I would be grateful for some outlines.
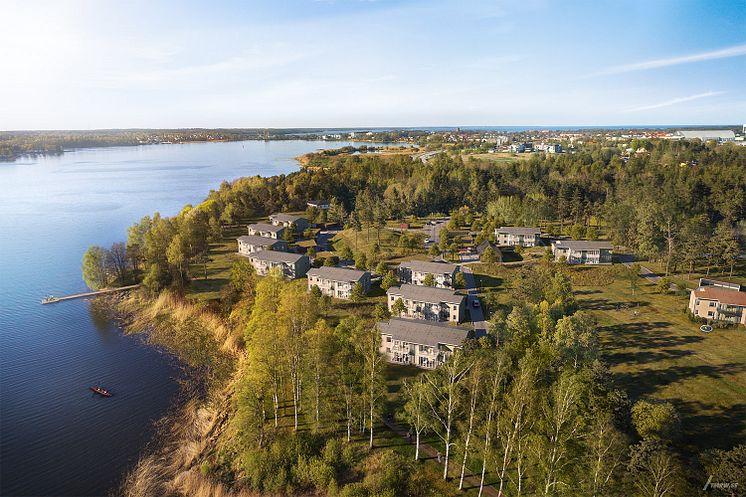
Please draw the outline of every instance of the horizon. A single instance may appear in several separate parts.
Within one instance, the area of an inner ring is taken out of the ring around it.
[[[463,125],[421,126],[302,126],[272,127],[262,126],[231,127],[221,126],[214,127],[198,126],[172,127],[82,128],[32,129],[12,129],[0,130],[0,133],[43,133],[76,132],[152,131],[212,130],[238,131],[245,130],[315,131],[395,131],[399,130],[414,131],[446,131],[458,129],[464,131],[503,131],[507,132],[526,131],[569,131],[578,130],[589,131],[597,129],[614,130],[643,130],[692,129],[720,129],[739,128],[746,126],[746,122],[727,124],[653,124],[639,125],[629,124],[553,125]]]
[[[8,74],[0,82],[0,92],[8,97],[0,105],[0,130],[322,128],[383,128],[460,127],[449,123],[518,123],[509,125],[461,125],[524,127],[578,126],[657,127],[659,123],[686,122],[688,126],[711,126],[713,122],[743,122],[746,118],[746,62],[746,7],[743,3],[699,0],[649,2],[634,0],[617,9],[618,3],[564,3],[541,0],[497,3],[477,0],[455,4],[444,0],[312,1],[293,0],[286,3],[225,1],[208,7],[197,2],[152,4],[139,0],[124,5],[75,0],[61,4],[50,0],[10,1],[4,6],[5,28],[0,34],[1,57]],[[554,125],[534,125],[538,122],[566,123]]]

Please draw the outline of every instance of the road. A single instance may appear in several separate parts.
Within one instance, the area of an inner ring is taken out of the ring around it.
[[[644,266],[640,265],[639,274],[642,277],[646,279],[651,283],[656,284],[660,281],[661,277],[657,274],[648,268]],[[631,267],[634,263],[634,256],[625,254],[619,256],[620,263],[627,267]],[[679,289],[678,285],[671,283],[668,288],[672,291],[678,291]]]
[[[418,159],[425,163],[431,158],[443,152],[441,149],[437,151],[425,152],[412,155],[412,159],[418,160]]]
[[[462,265],[461,269],[464,275],[464,279],[466,284],[467,300],[467,305],[470,312],[472,325],[474,328],[476,337],[480,337],[486,334],[488,329],[488,322],[484,319],[484,315],[482,307],[473,307],[473,302],[479,302],[477,291],[476,279],[470,267]]]

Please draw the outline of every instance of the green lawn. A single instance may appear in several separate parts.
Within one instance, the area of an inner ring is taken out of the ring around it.
[[[238,248],[236,238],[246,233],[244,226],[227,230],[224,234],[224,240],[220,243],[214,243],[210,245],[209,260],[206,265],[207,269],[207,278],[205,278],[205,267],[201,264],[192,264],[189,269],[192,279],[187,296],[191,299],[206,301],[218,299],[222,288],[228,283],[230,276],[230,266],[241,257],[237,253]]]
[[[577,286],[576,291],[580,307],[593,313],[599,321],[603,355],[610,367],[618,384],[628,392],[632,400],[647,397],[669,400],[676,405],[682,417],[685,449],[692,452],[712,447],[729,447],[746,441],[746,332],[742,326],[737,329],[716,330],[709,334],[701,333],[697,324],[690,322],[684,312],[688,302],[687,297],[657,294],[653,285],[641,281],[639,288],[634,296],[628,281],[618,280],[603,286]]]

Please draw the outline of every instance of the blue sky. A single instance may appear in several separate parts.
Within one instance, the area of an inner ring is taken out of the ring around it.
[[[720,1],[655,0],[635,1],[390,1],[382,0],[258,1],[131,1],[73,0],[60,1],[6,0],[0,9],[3,27],[0,31],[0,129],[53,129],[131,127],[239,127],[529,125],[718,124],[746,122],[746,1]]]

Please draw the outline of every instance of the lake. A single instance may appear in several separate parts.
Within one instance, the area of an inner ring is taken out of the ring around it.
[[[126,239],[126,227],[153,211],[172,216],[186,203],[197,203],[224,180],[253,175],[271,176],[298,170],[294,157],[321,148],[334,148],[359,144],[348,142],[274,141],[248,141],[155,145],[73,150],[58,156],[23,158],[0,166],[0,292],[2,307],[0,314],[0,495],[104,496],[117,485],[154,434],[153,423],[173,406],[182,372],[172,359],[142,344],[140,338],[123,336],[118,328],[84,299],[42,306],[39,299],[50,294],[58,296],[86,291],[80,272],[82,254],[91,243],[106,246]],[[114,391],[111,398],[98,397],[87,388],[98,383]]]

